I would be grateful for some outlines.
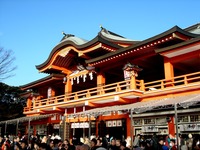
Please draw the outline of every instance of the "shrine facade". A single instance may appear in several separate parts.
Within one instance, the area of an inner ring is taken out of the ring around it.
[[[27,117],[31,116],[50,115],[44,119],[30,121],[30,127],[27,123],[27,132],[34,134],[38,133],[42,135],[46,135],[56,133],[60,134],[63,138],[72,138],[73,134],[79,137],[91,136],[93,133],[97,136],[105,136],[106,134],[121,139],[138,134],[149,135],[155,133],[159,135],[166,135],[171,134],[173,137],[177,133],[187,134],[188,132],[198,134],[200,133],[200,112],[199,107],[200,95],[200,23],[184,29],[176,26],[164,32],[144,40],[140,41],[129,39],[108,30],[102,27],[96,37],[88,41],[75,36],[75,35],[63,33],[63,37],[59,43],[52,49],[47,60],[36,67],[39,72],[49,74],[45,77],[22,86],[21,89],[25,91],[22,96],[27,98],[27,104],[24,108],[24,113]]]

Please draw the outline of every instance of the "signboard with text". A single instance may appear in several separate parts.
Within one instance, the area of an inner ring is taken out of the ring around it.
[[[180,127],[180,131],[200,131],[200,124],[183,124],[178,127]]]

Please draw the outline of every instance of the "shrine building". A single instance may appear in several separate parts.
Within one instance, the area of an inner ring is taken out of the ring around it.
[[[137,134],[148,135],[155,133],[158,135],[169,135],[176,136],[177,133],[186,134],[191,133],[196,134],[200,134],[200,67],[200,24],[196,24],[187,28],[182,28],[175,26],[168,30],[147,39],[139,41],[129,39],[101,27],[96,37],[89,41],[75,36],[75,35],[63,33],[61,41],[51,50],[48,59],[35,67],[41,73],[48,74],[45,77],[22,86],[21,89],[25,91],[22,96],[27,98],[27,104],[24,108],[24,114],[28,117],[41,116],[46,115],[46,117],[35,120],[30,120],[26,125],[26,132],[30,134],[36,134],[47,135],[55,133],[59,134],[63,139],[70,138],[74,135],[78,137],[87,137],[93,134],[102,137],[108,134],[119,139],[123,139],[129,136],[132,137]]]

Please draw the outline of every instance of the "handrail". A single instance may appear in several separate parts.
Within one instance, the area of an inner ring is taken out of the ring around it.
[[[31,111],[33,111],[33,106],[29,107],[24,107],[24,112]]]
[[[144,83],[145,91],[149,91],[168,88],[172,87],[183,86],[185,86],[190,84],[199,83],[200,81],[200,72],[194,72],[196,73],[192,73],[184,75],[183,75],[168,79],[164,79],[156,81]]]
[[[100,86],[93,88],[88,89],[80,91],[57,96],[49,98],[43,99],[36,101],[35,102],[34,106],[37,107],[39,106],[51,104],[64,102],[74,100],[92,97],[95,96],[99,96],[105,94],[110,94],[108,93],[123,91],[128,90],[130,89],[131,81],[129,80],[125,80],[127,81],[122,81],[106,85]],[[141,87],[140,80],[136,80],[136,89],[141,89]]]
[[[57,96],[49,98],[34,101],[34,107],[29,108],[27,107],[24,108],[24,112],[33,110],[34,108],[39,106],[53,104],[70,101],[87,98],[91,98],[95,96],[99,96],[107,94],[111,94],[113,93],[126,91],[131,89],[131,80],[124,80],[126,81],[122,81],[106,85],[101,86],[97,86],[97,87],[84,90]],[[200,72],[194,72],[196,73],[192,73],[184,75],[183,75],[168,79],[164,79],[156,81],[144,83],[144,81],[142,80],[136,80],[136,83],[134,83],[136,88],[135,90],[148,91],[150,92],[155,90],[164,89],[180,86],[185,86],[197,83],[200,83]]]

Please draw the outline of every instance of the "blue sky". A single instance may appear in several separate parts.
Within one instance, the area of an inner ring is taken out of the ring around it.
[[[184,28],[200,22],[199,8],[200,4],[200,0],[169,0],[165,1],[157,0],[105,0],[98,1],[92,0],[15,0],[0,0],[0,47],[13,51],[16,58],[14,63],[17,67],[14,77],[2,81],[5,83],[12,86],[20,86],[37,80],[46,76],[47,74],[39,73],[35,66],[44,62],[48,57],[53,47],[57,45],[63,36],[62,31],[66,33],[73,34],[83,39],[90,40],[94,38],[100,30],[100,25],[107,29],[130,39],[139,40],[144,40],[150,37],[165,31],[176,25],[182,28]]]

